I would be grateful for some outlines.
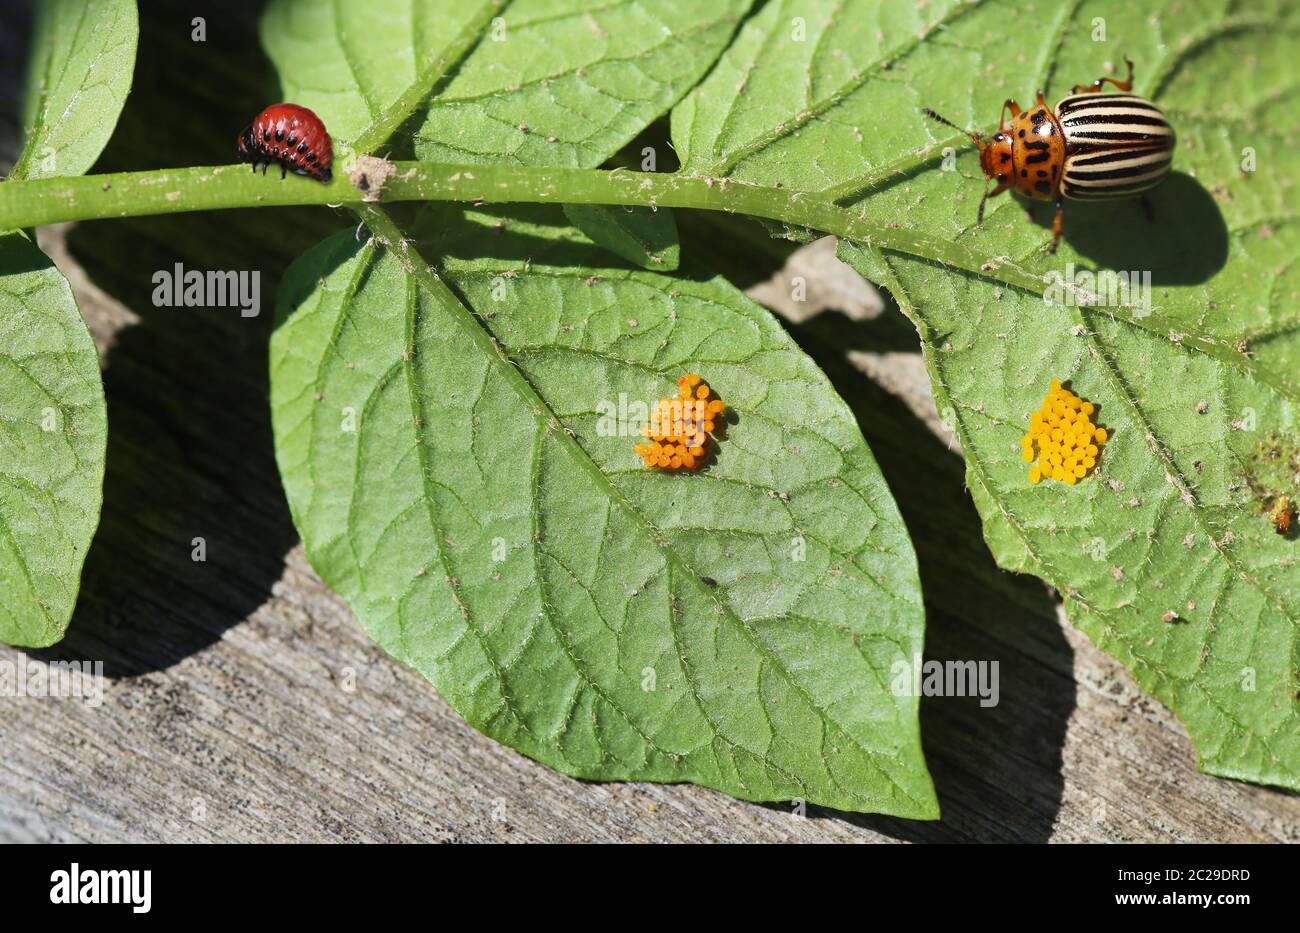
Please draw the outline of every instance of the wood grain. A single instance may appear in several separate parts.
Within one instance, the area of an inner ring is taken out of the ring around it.
[[[692,786],[590,784],[561,776],[479,735],[444,704],[426,683],[369,643],[346,608],[309,570],[289,519],[271,453],[265,351],[275,282],[291,258],[325,234],[352,223],[343,212],[294,210],[107,222],[41,231],[41,243],[66,271],[102,351],[111,422],[105,509],[69,638],[39,660],[103,660],[109,678],[104,705],[96,709],[74,699],[5,699],[0,717],[0,839],[22,841],[1300,841],[1300,796],[1200,775],[1187,734],[1167,710],[1140,692],[1126,672],[1063,622],[1056,598],[1035,579],[1005,574],[994,566],[963,483],[961,460],[939,426],[906,324],[827,257],[824,244],[800,253],[771,281],[772,257],[718,250],[715,220],[687,230],[685,251],[696,250],[789,313],[792,333],[822,364],[855,410],[903,511],[919,555],[928,609],[927,658],[999,661],[1001,702],[989,710],[966,698],[922,701],[923,740],[945,815],[935,824],[749,804]],[[249,112],[274,95],[268,75],[255,66],[254,14],[212,13],[206,47],[190,48],[188,23],[196,4],[146,4],[135,94],[99,170],[220,160]],[[250,321],[233,310],[153,308],[149,276],[180,261],[190,268],[260,270],[263,280],[263,314]],[[176,54],[188,54],[227,72],[189,87],[175,82]],[[798,273],[817,285],[811,307],[790,307],[788,279]],[[15,152],[10,112],[0,122],[0,158]],[[188,132],[160,142],[157,125],[187,125]],[[208,561],[191,560],[193,538],[206,540]],[[7,65],[0,92],[12,92],[16,69]],[[24,652],[0,647],[0,660],[26,660]],[[13,12],[4,12],[0,32],[14,30]]]

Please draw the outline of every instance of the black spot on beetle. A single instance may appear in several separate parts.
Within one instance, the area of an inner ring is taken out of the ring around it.
[[[1044,110],[1036,110],[1030,117],[1034,125],[1042,123],[1046,115]]]
[[[1034,186],[1037,191],[1045,194],[1049,194],[1051,190],[1051,186],[1045,181],[1037,181]]]
[[[1027,177],[1028,173],[1026,169],[1022,169],[1020,173],[1022,178],[1023,177]]]
[[[1046,177],[1048,173],[1044,170],[1040,169],[1037,172],[1037,177],[1042,178]]]
[[[275,137],[277,141],[283,141],[284,137],[284,130],[281,128],[276,130]]]
[[[297,149],[299,153],[305,152],[307,148],[307,144],[304,142],[298,144]]]
[[[1018,134],[1021,139],[1025,138],[1026,132],[1024,129],[1021,129]]]

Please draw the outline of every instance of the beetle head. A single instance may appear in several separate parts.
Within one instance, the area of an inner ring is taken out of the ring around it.
[[[1002,184],[1011,167],[1012,149],[1013,144],[1010,135],[1002,132],[997,133],[986,142],[980,132],[965,130],[928,108],[923,108],[923,113],[930,118],[967,134],[979,151],[981,169],[987,178]],[[989,192],[986,184],[985,192],[980,202],[977,217],[977,225],[982,223],[984,208]]]
[[[999,176],[1005,177],[1010,169],[1012,153],[1012,137],[1008,134],[999,132],[985,142],[978,138],[976,140],[980,154],[980,166],[986,177],[991,179],[1002,180]]]

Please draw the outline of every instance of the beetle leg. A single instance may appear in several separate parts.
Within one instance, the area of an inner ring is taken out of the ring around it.
[[[1014,99],[1007,99],[1004,104],[1000,117],[999,132],[1005,131],[1006,121],[1006,114],[1009,109],[1012,120],[1020,115],[1021,109]]]
[[[1053,239],[1049,251],[1053,256],[1057,251],[1062,236],[1063,228],[1063,200],[1058,199],[1056,203],[1057,209],[1053,224],[1052,231]]]
[[[1079,93],[1082,89],[1090,93],[1096,93],[1101,91],[1104,84],[1109,83],[1119,90],[1126,93],[1132,91],[1134,64],[1126,55],[1125,60],[1127,67],[1127,79],[1121,82],[1109,77],[1102,77],[1097,79],[1088,87],[1081,85],[1074,86],[1071,93]]]
[[[281,175],[282,181],[286,177],[287,169],[286,165],[282,161],[281,166]]]
[[[1155,216],[1154,205],[1149,196],[1144,194],[1139,198],[1139,204],[1148,222],[1154,222]]]
[[[1009,181],[998,184],[991,192],[986,188],[980,202],[977,214],[977,226],[981,226],[984,214],[985,203],[989,198],[998,196],[1012,186],[1012,183]]]

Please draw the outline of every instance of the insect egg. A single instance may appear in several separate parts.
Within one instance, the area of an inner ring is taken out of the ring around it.
[[[1091,415],[1096,411],[1096,407],[1062,386],[1059,380],[1054,379],[1040,409],[1032,412],[1027,433],[1020,438],[1022,462],[1035,464],[1027,471],[1030,484],[1037,484],[1047,478],[1073,486],[1097,466],[1103,444],[1108,436],[1106,430],[1091,422]]]
[[[633,448],[648,467],[670,470],[695,470],[703,466],[707,458],[710,439],[725,408],[725,404],[716,398],[710,399],[710,387],[696,374],[688,374],[678,380],[679,391],[677,397],[661,399],[651,412],[649,424],[643,430],[644,440]]]

